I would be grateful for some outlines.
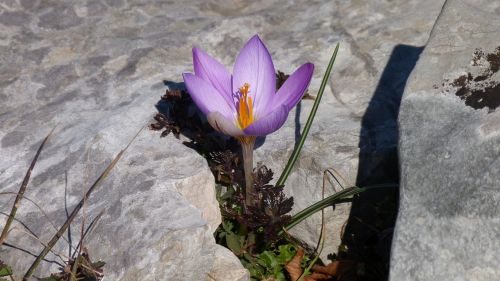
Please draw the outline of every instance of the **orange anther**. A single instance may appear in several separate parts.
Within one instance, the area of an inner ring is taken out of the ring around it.
[[[243,129],[247,127],[254,121],[253,112],[253,103],[252,98],[248,95],[250,86],[247,82],[241,87],[239,89],[240,95],[239,99],[238,116],[238,124],[241,129]]]

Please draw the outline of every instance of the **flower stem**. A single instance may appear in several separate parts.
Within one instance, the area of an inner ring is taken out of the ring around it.
[[[255,142],[255,137],[243,137],[239,138],[242,148],[243,161],[245,178],[245,203],[246,207],[253,206],[255,205],[253,185],[253,150]]]

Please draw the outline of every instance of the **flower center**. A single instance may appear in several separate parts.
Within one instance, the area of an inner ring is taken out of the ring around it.
[[[241,129],[244,129],[254,122],[253,109],[253,105],[252,98],[248,95],[250,86],[247,82],[241,88],[240,86],[239,91],[240,97],[239,95],[238,111],[238,115],[237,119],[238,125]]]

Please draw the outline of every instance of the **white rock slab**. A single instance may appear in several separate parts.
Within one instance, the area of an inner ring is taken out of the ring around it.
[[[500,166],[497,160],[499,151],[498,119],[499,113],[497,107],[498,92],[489,93],[483,98],[477,98],[477,103],[471,102],[490,88],[496,88],[500,82],[494,60],[487,55],[498,51],[500,31],[500,2],[490,1],[448,0],[445,5],[433,29],[431,37],[405,91],[399,119],[400,127],[401,192],[400,211],[395,230],[391,260],[390,280],[497,280],[500,275],[500,215],[499,176]],[[465,90],[470,98],[461,100],[459,89],[471,87],[473,91]],[[486,56],[479,60],[476,49],[482,50]],[[480,86],[483,80],[489,84]]]

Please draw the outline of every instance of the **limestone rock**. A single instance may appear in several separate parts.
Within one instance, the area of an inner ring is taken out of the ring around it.
[[[243,267],[238,259],[230,250],[226,248],[221,246],[217,246],[215,254],[215,260],[213,266],[211,270],[207,275],[206,281],[244,281],[249,280],[250,276],[248,271]]]
[[[181,16],[184,4],[175,7],[140,1],[14,1],[3,2],[0,14],[0,101],[0,192],[17,191],[28,166],[43,138],[53,127],[57,128],[40,157],[25,195],[39,205],[47,216],[27,200],[23,201],[17,215],[18,220],[26,225],[38,238],[30,237],[29,232],[18,222],[6,242],[37,255],[43,249],[39,241],[46,243],[56,231],[51,223],[58,227],[66,220],[65,206],[70,213],[86,190],[114,157],[140,129],[149,125],[155,112],[154,106],[166,88],[163,81],[176,78],[190,65],[190,44],[182,42],[184,37],[166,31],[184,34],[185,30],[172,23],[167,31],[164,26],[171,16]],[[204,158],[173,137],[160,138],[158,133],[146,129],[142,130],[108,177],[87,201],[80,215],[71,227],[71,235],[59,241],[54,250],[60,257],[49,254],[46,259],[57,263],[43,262],[35,275],[40,276],[55,271],[70,254],[69,245],[76,246],[80,238],[80,226],[84,221],[86,226],[102,212],[102,216],[83,243],[93,260],[105,260],[105,280],[204,280],[218,258],[213,233],[221,219],[214,191],[214,180]],[[35,258],[18,250],[2,246],[0,259],[13,266],[17,276],[23,274]],[[3,195],[0,199],[1,212],[9,213],[14,197]],[[195,11],[185,11],[185,18],[197,18]],[[175,49],[181,42],[183,49]],[[2,216],[0,225],[6,221]]]
[[[340,42],[340,49],[330,80],[307,140],[297,163],[286,183],[285,192],[296,199],[293,212],[297,212],[322,199],[323,172],[332,167],[342,176],[344,185],[365,184],[367,177],[384,182],[388,180],[397,181],[397,115],[399,103],[407,77],[411,68],[427,39],[444,1],[372,1],[368,3],[361,1],[327,1],[312,4],[301,13],[302,17],[315,14],[307,20],[311,25],[297,27],[280,25],[272,27],[273,33],[285,33],[293,29],[293,39],[303,43],[288,45],[283,50],[276,47],[280,41],[276,39],[269,41],[275,63],[279,69],[288,72],[307,60],[315,63],[315,73],[309,90],[312,95],[316,94],[335,43]],[[313,104],[313,100],[303,100],[290,115],[283,128],[276,133],[266,137],[264,144],[257,149],[255,158],[272,168],[278,178],[299,137]],[[337,253],[351,208],[349,204],[340,204],[333,210],[329,207],[325,213],[327,232],[325,248],[321,257],[325,260],[328,253]],[[290,232],[313,246],[317,244],[321,225],[321,217],[319,213],[293,228]],[[329,180],[325,187],[325,197],[341,189],[338,185],[333,186]],[[291,59],[297,65],[282,65]],[[264,39],[268,38],[265,31]]]
[[[498,108],[500,51],[498,39],[500,32],[495,26],[500,26],[500,3],[493,1],[448,0],[444,6],[427,45],[405,91],[402,103],[399,122],[400,126],[401,194],[400,211],[396,226],[392,251],[390,280],[497,280],[500,275],[500,217],[499,200],[500,165],[497,161],[500,141],[498,124],[499,116]]]
[[[423,46],[443,1],[424,0],[372,1],[368,4],[357,1],[301,0],[290,2],[275,0],[241,1],[146,1],[138,0],[3,1],[0,20],[0,191],[16,191],[40,141],[53,126],[58,127],[35,169],[27,195],[41,205],[55,224],[60,225],[64,220],[65,176],[67,172],[67,204],[70,209],[111,159],[139,129],[149,123],[154,112],[154,106],[165,89],[165,82],[181,82],[181,73],[192,69],[191,47],[195,45],[204,49],[230,67],[245,40],[258,32],[270,49],[276,68],[289,73],[307,60],[316,64],[316,71],[310,89],[314,95],[336,42],[341,42],[341,49],[316,120],[297,166],[287,183],[286,192],[296,198],[294,213],[321,199],[322,171],[333,166],[351,185],[357,181],[361,153],[381,152],[381,158],[394,153],[397,143],[394,137],[396,125],[394,114],[381,116],[367,131],[362,121],[375,95],[375,104],[385,104],[392,112],[399,106],[384,102],[386,97],[378,92],[398,93],[406,77],[396,77],[377,92],[377,85],[395,48],[400,44]],[[86,243],[93,258],[107,261],[106,275],[109,280],[134,280],[136,271],[146,275],[141,279],[203,280],[212,268],[216,251],[211,235],[220,218],[213,194],[212,179],[204,159],[172,137],[160,139],[157,133],[144,130],[107,180],[89,200],[85,210],[87,221],[104,209],[104,215]],[[303,127],[312,102],[304,100],[278,133],[267,137],[265,143],[257,149],[255,159],[269,166],[279,175]],[[333,213],[327,212],[328,235],[325,255],[337,250],[343,225],[349,213],[349,206],[341,206]],[[29,226],[45,242],[54,231],[33,205],[24,202],[18,217]],[[316,216],[293,230],[293,234],[314,246],[318,237],[320,217]],[[38,253],[40,245],[16,229],[11,242]],[[11,256],[17,251],[9,250],[0,255],[19,269],[30,263]],[[0,197],[0,206],[10,209],[11,198]],[[67,243],[61,241],[56,248],[57,252],[68,253]],[[78,227],[72,227],[73,243],[78,240]],[[376,159],[366,165],[367,175],[377,163]],[[335,191],[333,187],[327,187],[327,196]],[[180,258],[171,259],[174,252]],[[44,264],[45,273],[50,265]]]

